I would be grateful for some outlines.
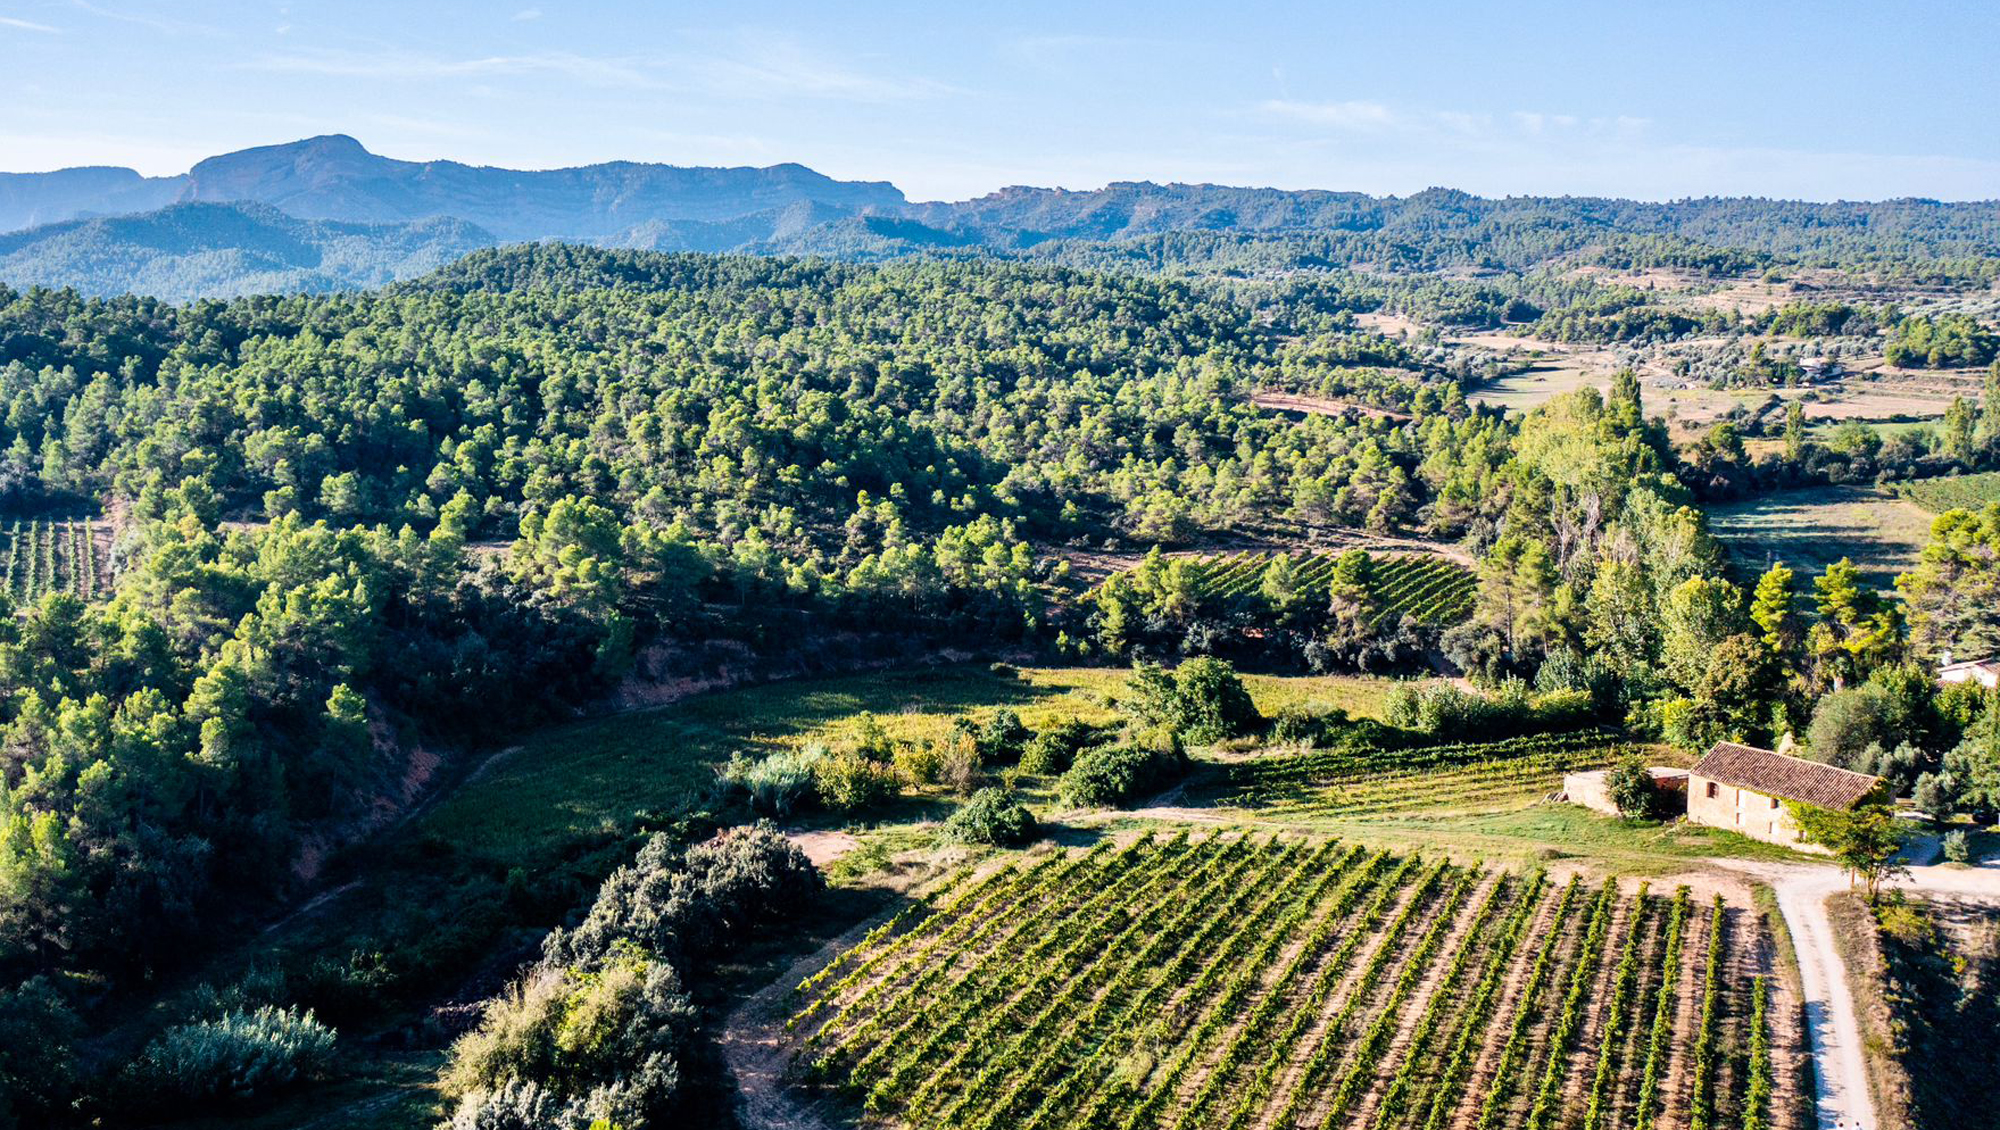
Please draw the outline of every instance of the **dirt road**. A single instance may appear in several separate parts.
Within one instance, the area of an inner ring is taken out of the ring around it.
[[[1822,1130],[1844,1127],[1875,1130],[1879,1125],[1869,1089],[1860,1026],[1846,970],[1835,944],[1826,902],[1833,894],[1848,889],[1849,879],[1834,865],[1758,863],[1717,859],[1715,863],[1756,875],[1772,886],[1795,945],[1804,989],[1808,1034],[1815,1061],[1817,1120]],[[2000,869],[1917,866],[1893,884],[1904,889],[2000,902]]]

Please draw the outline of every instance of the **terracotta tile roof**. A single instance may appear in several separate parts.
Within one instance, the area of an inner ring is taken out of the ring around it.
[[[1829,809],[1849,809],[1880,784],[1880,778],[1737,743],[1717,743],[1692,770],[1691,774],[1778,798],[1798,801]]]

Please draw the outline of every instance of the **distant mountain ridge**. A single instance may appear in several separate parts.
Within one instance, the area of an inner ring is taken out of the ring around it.
[[[1126,181],[1084,191],[1018,186],[960,202],[911,202],[888,182],[836,180],[798,164],[716,169],[624,162],[535,171],[382,157],[343,134],[208,157],[180,176],[149,178],[127,168],[94,167],[0,176],[0,233],[0,282],[74,287],[94,295],[136,290],[172,298],[239,294],[261,289],[328,290],[407,279],[477,246],[557,240],[616,248],[882,259],[913,254],[1032,254],[1089,266],[1255,271],[1357,266],[1381,271],[1524,270],[1577,254],[1608,265],[1660,264],[1729,275],[1780,263],[1885,265],[1907,277],[2000,278],[2000,202],[1941,203],[1923,200],[1823,203],[1719,197],[1661,203],[1569,196],[1486,198],[1446,188],[1383,198],[1355,192]]]
[[[261,202],[301,219],[370,223],[406,223],[447,215],[478,226],[504,241],[546,239],[604,240],[650,223],[723,222],[804,202],[829,205],[849,214],[873,208],[901,209],[903,193],[885,182],[839,181],[797,164],[724,168],[617,162],[552,170],[520,171],[446,161],[407,162],[371,153],[350,136],[328,135],[290,143],[248,149],[205,159],[181,176],[147,178],[129,169],[89,168],[34,174],[0,174],[0,232],[80,218],[147,211],[173,203]]]
[[[182,203],[140,214],[67,221],[0,236],[0,278],[14,285],[70,286],[92,295],[140,293],[176,301],[254,293],[315,292],[380,285],[430,272],[474,250],[498,243],[490,233],[458,219],[444,217],[403,224],[364,224],[298,219],[267,205],[251,203]]]

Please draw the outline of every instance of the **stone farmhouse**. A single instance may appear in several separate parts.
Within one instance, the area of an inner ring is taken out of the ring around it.
[[[1832,810],[1850,810],[1882,788],[1881,778],[1775,752],[1730,742],[1717,743],[1688,774],[1687,817],[1691,822],[1731,830],[1761,841],[1802,848],[1801,830],[1784,802],[1792,801]]]

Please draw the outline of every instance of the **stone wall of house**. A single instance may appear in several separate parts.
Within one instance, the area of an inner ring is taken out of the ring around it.
[[[1734,831],[1761,841],[1793,847],[1803,847],[1797,823],[1782,802],[1768,795],[1722,783],[1698,774],[1690,774],[1688,789],[1688,818],[1691,822]]]
[[[1611,795],[1608,784],[1609,770],[1597,770],[1567,774],[1563,779],[1563,794],[1568,801],[1606,815],[1615,816],[1622,815]]]

